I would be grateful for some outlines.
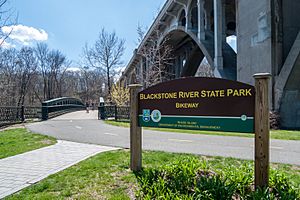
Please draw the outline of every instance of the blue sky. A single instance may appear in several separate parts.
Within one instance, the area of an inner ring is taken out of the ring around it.
[[[123,59],[125,66],[131,57],[134,49],[137,45],[137,35],[136,31],[138,24],[149,28],[153,20],[166,0],[9,0],[9,6],[15,10],[18,15],[18,25],[14,29],[15,33],[11,35],[10,39],[6,41],[6,46],[34,45],[38,41],[42,41],[48,43],[51,48],[61,50],[69,59],[74,61],[74,66],[76,66],[76,61],[79,61],[79,57],[86,42],[91,46],[97,38],[98,34],[103,26],[108,32],[115,31],[119,37],[126,39],[126,50]]]

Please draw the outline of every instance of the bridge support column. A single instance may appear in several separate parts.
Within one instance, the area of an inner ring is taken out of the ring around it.
[[[198,36],[199,40],[205,40],[205,34],[204,17],[205,17],[204,12],[204,0],[199,0],[197,1],[198,11]]]
[[[222,0],[214,0],[214,50],[215,54],[214,61],[214,65],[215,69],[223,69],[223,58],[222,51],[223,33],[223,10],[222,5],[223,7]]]
[[[208,1],[204,1],[204,6],[205,22],[205,30],[210,31],[211,31],[211,24],[212,26],[211,21],[210,14],[212,11],[212,4],[208,3]]]

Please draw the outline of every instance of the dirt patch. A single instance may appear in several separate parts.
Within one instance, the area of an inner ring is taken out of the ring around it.
[[[118,171],[111,174],[114,178],[116,182],[115,185],[122,185],[122,186],[126,185],[127,187],[126,192],[128,196],[131,200],[135,200],[136,198],[135,194],[138,189],[138,188],[137,184],[132,183],[121,179],[124,178],[122,177],[128,176],[129,172],[130,173],[132,172],[128,169],[127,169],[123,171]]]
[[[0,128],[0,133],[2,131],[14,129],[21,128],[25,128],[25,125],[23,124],[14,124],[16,125],[12,125],[1,127]]]
[[[299,175],[300,173],[300,166],[293,165],[291,168],[291,170],[296,171]]]
[[[40,142],[43,144],[48,145],[53,144],[53,141],[52,141],[48,139],[45,139]]]

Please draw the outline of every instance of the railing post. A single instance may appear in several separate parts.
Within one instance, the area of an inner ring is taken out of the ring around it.
[[[130,142],[130,167],[132,171],[140,171],[142,167],[142,131],[141,127],[138,126],[138,93],[139,91],[142,87],[142,85],[136,84],[132,84],[134,85],[129,85],[130,91]]]
[[[118,119],[118,115],[117,106],[116,104],[114,108],[115,108],[115,121],[119,120]]]
[[[48,107],[47,103],[42,103],[42,120],[48,120]]]
[[[21,114],[20,112],[21,117],[21,121],[24,122],[25,120],[25,109],[23,104],[21,107]]]
[[[105,120],[105,111],[104,102],[100,102],[99,104],[98,111],[98,119]]]
[[[269,177],[269,134],[270,130],[269,113],[269,82],[271,75],[267,73],[254,74],[255,82],[256,93],[255,102],[255,188],[261,188],[268,187]]]

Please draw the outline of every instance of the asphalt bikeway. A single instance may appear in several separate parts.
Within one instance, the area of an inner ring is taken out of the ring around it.
[[[96,144],[113,147],[129,148],[130,144],[129,132],[129,128],[118,127],[105,124],[103,121],[97,119],[98,110],[93,111],[91,109],[90,112],[82,111],[75,112],[63,115],[56,118],[41,122],[33,123],[25,126],[29,129],[34,132],[46,135],[52,136],[58,139],[82,143]],[[252,160],[254,159],[254,138],[249,138],[226,136],[221,136],[203,135],[180,133],[163,132],[148,130],[143,130],[143,150],[151,150],[181,153],[188,153],[212,156],[216,156],[229,157]],[[271,140],[270,145],[270,162],[300,165],[300,141],[275,140]]]

